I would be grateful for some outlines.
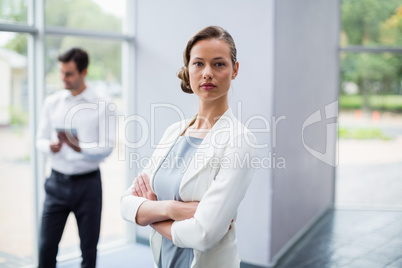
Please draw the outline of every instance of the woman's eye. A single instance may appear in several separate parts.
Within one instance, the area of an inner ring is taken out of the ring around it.
[[[221,67],[225,65],[223,62],[219,62],[215,64],[216,66]]]
[[[204,65],[200,62],[195,62],[194,65],[200,67],[198,66],[202,66]]]

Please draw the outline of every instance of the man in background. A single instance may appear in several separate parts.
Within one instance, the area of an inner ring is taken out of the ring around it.
[[[87,86],[85,82],[89,60],[86,52],[79,48],[72,48],[58,57],[61,76],[65,90],[59,91],[46,98],[40,119],[37,136],[37,148],[50,156],[52,172],[50,176],[45,183],[45,190],[46,194],[43,211],[40,236],[39,257],[39,267],[50,268],[55,267],[58,248],[66,222],[70,212],[74,213],[77,223],[79,233],[82,256],[82,267],[95,268],[96,264],[97,244],[99,239],[102,203],[102,191],[99,164],[111,153],[115,143],[115,136],[114,125],[109,125],[110,118],[114,116],[113,109],[109,106],[110,102],[93,88]]]

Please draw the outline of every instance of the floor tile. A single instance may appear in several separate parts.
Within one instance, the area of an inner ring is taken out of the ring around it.
[[[367,260],[361,259],[360,259],[341,267],[342,268],[382,268],[386,266],[378,263]]]
[[[313,268],[317,267],[322,268],[328,267],[361,268],[379,268],[386,267],[393,268],[397,267],[402,268],[402,212],[394,211],[369,211],[347,210],[333,210],[326,215],[316,223],[312,229],[286,253],[279,262],[276,268]]]

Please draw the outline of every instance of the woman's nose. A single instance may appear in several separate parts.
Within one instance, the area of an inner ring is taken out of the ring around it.
[[[213,73],[211,67],[207,65],[206,67],[205,65],[204,72],[204,79],[212,79],[213,75]]]

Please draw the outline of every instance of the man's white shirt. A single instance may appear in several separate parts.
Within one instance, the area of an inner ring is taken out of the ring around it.
[[[99,95],[94,89],[88,87],[80,94],[74,97],[69,90],[64,90],[56,93],[46,98],[43,106],[37,133],[37,149],[50,155],[52,169],[67,175],[86,173],[97,169],[99,165],[112,151],[115,145],[115,115],[114,111],[115,107],[106,96]],[[81,152],[76,152],[65,143],[59,152],[55,153],[51,152],[50,147],[51,141],[58,141],[56,128],[72,129],[76,129]]]

